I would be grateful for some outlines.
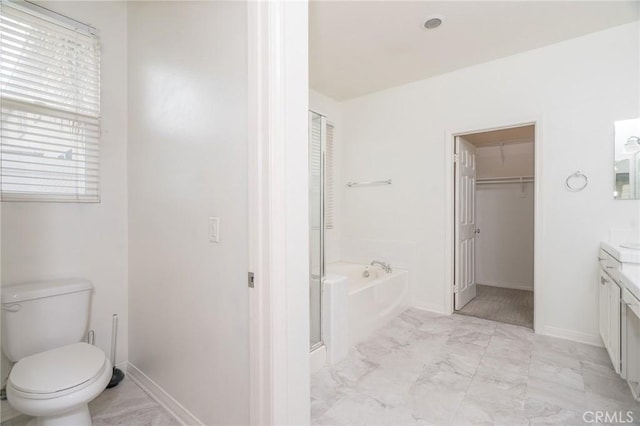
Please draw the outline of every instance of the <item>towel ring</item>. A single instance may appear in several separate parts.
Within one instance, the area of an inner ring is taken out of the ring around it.
[[[577,171],[566,178],[565,185],[569,191],[576,192],[582,191],[588,184],[588,177],[579,171]],[[571,180],[578,179],[582,180],[582,184],[571,184]]]

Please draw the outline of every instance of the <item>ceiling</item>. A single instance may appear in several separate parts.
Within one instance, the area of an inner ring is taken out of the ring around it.
[[[464,135],[463,138],[474,145],[478,147],[512,143],[521,143],[534,141],[535,135],[535,125],[528,125],[526,126],[516,127]]]
[[[337,100],[343,100],[522,52],[637,20],[640,16],[640,1],[441,1],[331,1],[311,0],[309,13],[310,36],[310,85],[312,89]],[[431,16],[443,17],[444,23],[438,28],[426,31],[422,25]]]

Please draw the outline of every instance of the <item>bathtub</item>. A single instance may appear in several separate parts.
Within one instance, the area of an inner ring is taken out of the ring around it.
[[[333,326],[335,333],[341,334],[336,328],[346,329],[347,333],[346,339],[336,339],[340,341],[345,340],[349,347],[361,342],[375,330],[405,310],[409,307],[409,285],[408,274],[407,270],[393,269],[393,273],[387,273],[380,267],[343,262],[327,263],[325,282],[329,297],[329,309],[328,316],[333,316]]]

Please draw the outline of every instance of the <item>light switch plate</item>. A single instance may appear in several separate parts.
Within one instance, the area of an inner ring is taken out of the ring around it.
[[[209,241],[212,242],[218,243],[219,241],[219,218],[217,217],[209,217]]]

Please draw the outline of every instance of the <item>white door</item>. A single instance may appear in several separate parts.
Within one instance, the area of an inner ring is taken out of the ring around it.
[[[459,310],[476,296],[475,275],[475,238],[476,234],[475,221],[475,190],[476,170],[475,147],[459,137],[456,137],[456,155],[455,206],[455,269],[454,275],[455,293],[455,309]]]

